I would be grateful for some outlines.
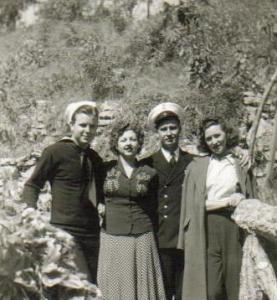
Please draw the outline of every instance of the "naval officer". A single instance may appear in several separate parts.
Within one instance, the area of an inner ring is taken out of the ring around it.
[[[148,117],[148,126],[157,132],[159,137],[161,146],[158,151],[145,159],[146,163],[157,170],[159,180],[158,195],[158,213],[159,217],[157,233],[158,246],[162,269],[167,300],[171,300],[174,296],[176,300],[181,299],[182,279],[184,266],[183,251],[177,248],[177,240],[179,228],[180,209],[182,186],[184,179],[186,168],[193,158],[193,155],[183,151],[179,146],[179,138],[181,131],[181,127],[183,123],[183,108],[177,104],[169,102],[165,102],[158,105],[151,110]]]

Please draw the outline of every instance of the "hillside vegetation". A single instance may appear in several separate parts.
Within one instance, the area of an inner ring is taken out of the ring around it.
[[[150,109],[159,102],[168,100],[177,102],[186,108],[186,123],[184,127],[184,134],[193,137],[198,120],[204,115],[219,113],[236,125],[242,121],[244,111],[242,97],[244,92],[261,93],[274,70],[277,60],[277,18],[276,1],[268,0],[235,0],[185,1],[177,5],[164,4],[163,11],[142,20],[135,19],[132,15],[132,8],[140,1],[116,1],[108,8],[100,4],[89,10],[89,0],[56,0],[40,1],[39,21],[27,28],[16,28],[15,23],[21,9],[38,1],[32,0],[3,0],[0,4],[0,22],[1,26],[0,45],[0,98],[1,120],[0,126],[1,156],[16,156],[24,154],[33,147],[34,141],[28,138],[28,134],[33,125],[35,107],[38,100],[45,100],[48,105],[43,117],[48,134],[60,134],[62,126],[61,120],[64,105],[70,101],[79,99],[92,98],[99,102],[108,99],[117,99],[126,105],[144,121]]]
[[[179,0],[165,0],[162,9],[154,12],[154,4],[164,0],[0,0],[0,145],[0,213],[1,219],[0,258],[1,266],[0,299],[30,299],[34,300],[45,299],[44,293],[49,287],[58,289],[65,299],[99,299],[99,290],[93,285],[89,284],[77,270],[73,262],[72,241],[69,236],[48,224],[48,213],[51,203],[51,195],[46,187],[40,195],[37,212],[26,208],[21,199],[22,190],[26,180],[30,175],[39,156],[41,148],[63,134],[63,107],[72,100],[93,99],[100,104],[106,100],[120,105],[129,112],[121,117],[137,116],[144,125],[149,110],[155,105],[163,101],[173,101],[183,105],[186,116],[182,134],[189,139],[181,142],[195,142],[197,124],[203,116],[219,114],[237,127],[243,125],[247,132],[251,124],[248,119],[249,108],[244,105],[244,94],[255,100],[259,100],[277,65],[277,2],[273,0]],[[268,153],[272,132],[272,110],[267,114],[268,120],[264,120],[256,150],[256,163],[260,154],[259,162],[254,169],[258,181],[259,199],[271,204],[277,204],[277,171],[272,189],[267,188],[265,182],[265,167],[270,159]],[[32,6],[37,12],[37,20],[30,27],[19,26],[21,14]],[[105,158],[109,144],[106,136],[101,135],[96,138],[97,151]],[[147,134],[147,151],[156,141],[153,135]],[[143,19],[133,12],[139,6],[146,8]],[[247,291],[262,290],[253,279],[245,284],[254,283]],[[264,206],[270,218],[274,214],[271,206]],[[272,267],[263,253],[262,264]],[[277,90],[275,86],[270,99],[276,98]],[[254,265],[248,262],[244,265],[248,271]],[[257,249],[250,244],[251,254]],[[272,217],[268,223],[272,224],[277,219]],[[252,217],[246,206],[246,215]],[[277,253],[273,247],[268,253]],[[251,107],[254,115],[257,108]],[[245,221],[243,213],[241,220]]]

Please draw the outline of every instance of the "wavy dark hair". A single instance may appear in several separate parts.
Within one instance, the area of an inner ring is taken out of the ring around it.
[[[223,118],[219,117],[215,116],[217,117],[212,117],[206,118],[202,121],[199,127],[198,132],[199,141],[198,148],[201,152],[205,152],[211,154],[211,152],[205,141],[205,131],[210,127],[214,125],[219,125],[221,128],[226,134],[226,147],[229,149],[234,147],[238,145],[239,141],[239,136],[237,131],[232,127],[227,125],[225,120]]]
[[[119,138],[122,136],[125,131],[130,130],[134,131],[136,134],[138,141],[139,145],[138,150],[138,154],[139,154],[143,146],[144,138],[144,133],[142,127],[135,121],[127,121],[123,119],[119,119],[115,121],[111,130],[110,137],[110,147],[112,152],[116,155],[118,155],[117,145],[118,143]]]

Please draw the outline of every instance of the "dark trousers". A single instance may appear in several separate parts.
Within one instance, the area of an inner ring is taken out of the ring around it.
[[[208,244],[207,255],[207,266],[208,300],[238,300],[239,292],[239,281],[240,275],[242,254],[241,239],[241,233],[239,228],[230,218],[230,214],[218,213],[208,213],[207,218],[207,240]]]
[[[172,300],[174,295],[176,300],[182,300],[182,284],[183,280],[184,260],[184,255],[183,251],[173,248],[160,248],[159,251],[162,272],[163,274],[164,284],[167,300]]]
[[[99,252],[99,237],[86,237],[74,236],[74,238],[76,246],[75,251],[76,255],[75,258],[75,262],[80,272],[81,272],[87,275],[88,280],[93,283],[96,284],[97,276],[98,256]]]
[[[96,284],[97,274],[98,257],[99,249],[99,236],[81,236],[70,233],[74,237],[75,245],[75,263],[79,272],[86,274],[89,281]],[[53,287],[55,288],[50,288],[45,291],[44,296],[49,300],[60,300],[60,293],[58,287]]]

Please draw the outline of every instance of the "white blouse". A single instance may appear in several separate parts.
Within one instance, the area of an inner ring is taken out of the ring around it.
[[[234,158],[230,154],[220,159],[212,156],[211,157],[208,168],[207,175],[206,185],[207,193],[207,201],[214,201],[223,200],[223,198],[227,197],[236,192],[237,185],[238,181],[238,178],[236,170]]]

